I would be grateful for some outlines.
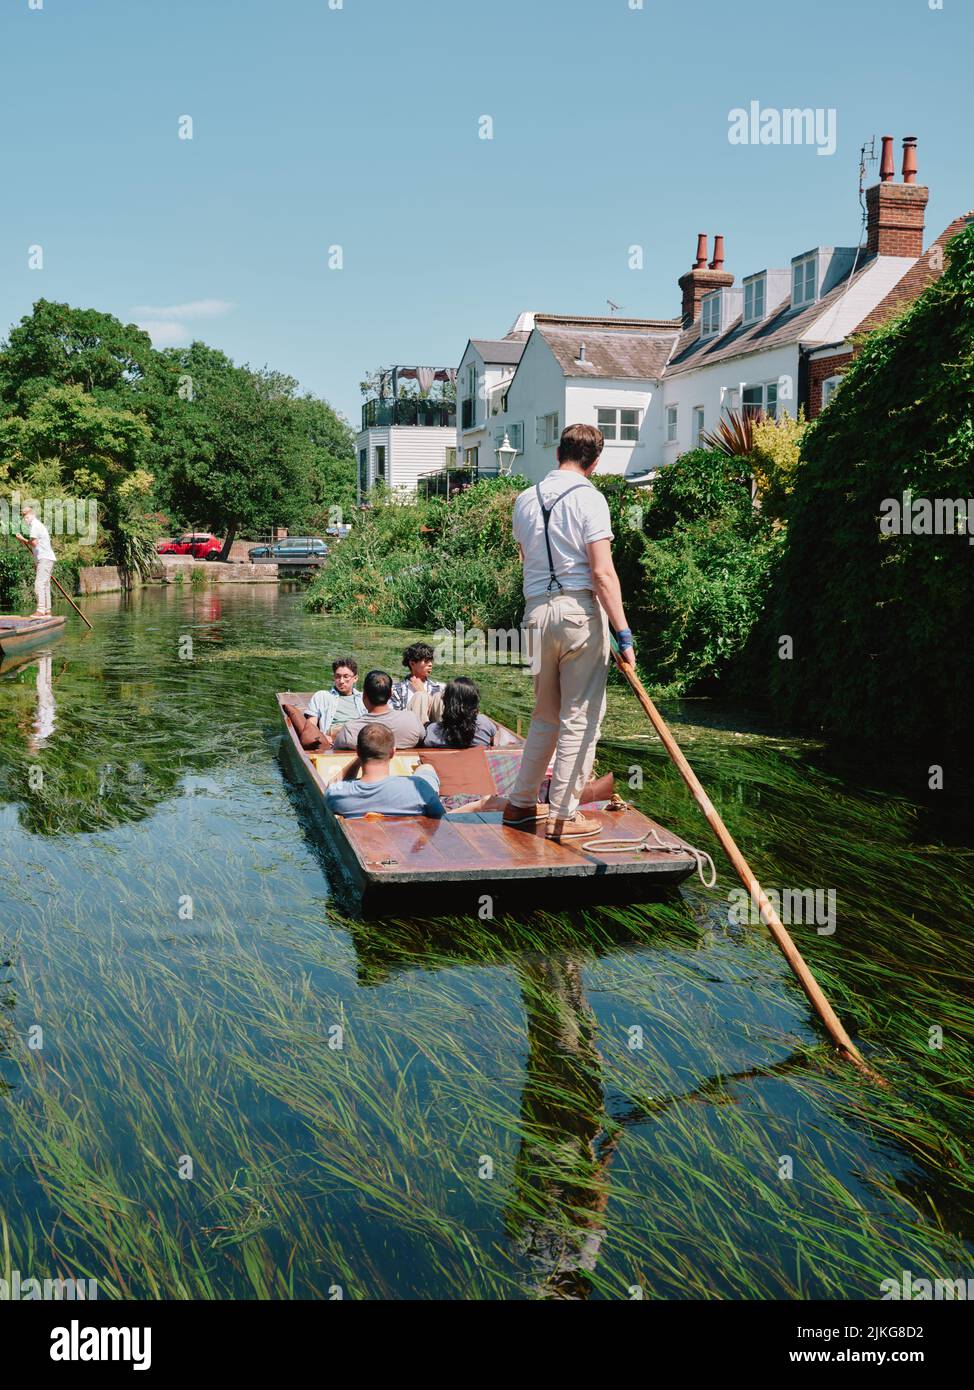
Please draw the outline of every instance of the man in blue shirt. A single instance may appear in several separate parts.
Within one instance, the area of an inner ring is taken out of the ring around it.
[[[438,794],[439,779],[433,767],[421,764],[411,776],[391,775],[390,764],[395,752],[395,738],[391,729],[381,724],[367,724],[358,734],[356,743],[357,757],[344,771],[345,780],[334,783],[326,790],[326,803],[337,816],[358,817],[370,813],[393,816],[424,816],[440,819],[446,812]],[[356,780],[360,768],[362,775]]]

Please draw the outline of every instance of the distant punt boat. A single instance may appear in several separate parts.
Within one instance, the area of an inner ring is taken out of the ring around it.
[[[604,843],[632,842],[629,847],[601,853],[598,840],[584,845],[547,840],[543,819],[530,831],[503,827],[499,799],[509,794],[524,742],[506,729],[507,746],[466,750],[421,748],[397,751],[392,771],[406,774],[422,761],[434,766],[439,776],[441,797],[453,813],[442,819],[414,816],[343,818],[330,811],[325,796],[327,785],[355,754],[349,752],[317,754],[303,749],[283,705],[307,706],[310,695],[283,691],[276,696],[293,758],[309,791],[315,815],[357,887],[371,897],[383,889],[400,889],[406,886],[484,892],[501,885],[520,890],[538,886],[546,893],[565,888],[574,901],[582,889],[587,900],[618,897],[621,890],[627,900],[650,897],[688,877],[698,866],[694,851],[686,843],[630,806],[615,810],[604,801],[585,804],[585,815],[601,822]],[[498,808],[462,811],[462,797],[494,797]],[[422,892],[401,897],[403,910],[428,901]]]
[[[6,657],[13,656],[61,636],[65,625],[65,618],[61,616],[35,619],[11,615],[0,615],[0,655]]]

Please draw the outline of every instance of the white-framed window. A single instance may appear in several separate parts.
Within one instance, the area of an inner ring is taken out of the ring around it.
[[[721,296],[720,291],[704,296],[701,302],[701,337],[709,336],[719,331],[720,325]]]
[[[537,425],[536,442],[543,447],[549,447],[558,443],[559,435],[559,415],[557,411],[537,417]]]
[[[705,410],[703,406],[694,406],[692,414],[692,442],[695,448],[703,445],[704,441],[703,437],[705,430]]]
[[[677,440],[678,418],[678,405],[670,405],[666,407],[665,426],[666,433],[665,437],[667,443],[675,443]]]
[[[741,407],[744,414],[752,415],[763,414],[771,418],[777,418],[778,404],[778,381],[745,386],[742,393]]]
[[[821,408],[824,409],[830,402],[841,383],[843,379],[842,374],[836,374],[823,381],[822,386],[822,401]]]
[[[792,292],[792,306],[796,307],[814,302],[816,298],[818,257],[816,252],[793,261],[792,266],[793,287]]]
[[[744,281],[744,297],[743,324],[757,322],[764,317],[766,298],[766,276],[763,274]]]
[[[464,465],[471,468],[476,469],[479,467],[479,446],[464,449]]]
[[[386,481],[386,446],[375,446],[375,464],[376,478],[380,481]]]
[[[634,443],[638,441],[639,431],[642,414],[641,408],[597,408],[597,423],[607,442],[623,442]]]
[[[494,439],[495,447],[502,447],[506,432],[510,445],[519,453],[523,452],[524,442],[524,431],[523,422],[517,422],[494,428]]]

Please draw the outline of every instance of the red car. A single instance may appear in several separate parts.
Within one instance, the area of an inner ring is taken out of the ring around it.
[[[223,542],[210,533],[188,533],[178,539],[160,543],[158,550],[159,555],[185,555],[200,559],[218,558],[223,548]]]

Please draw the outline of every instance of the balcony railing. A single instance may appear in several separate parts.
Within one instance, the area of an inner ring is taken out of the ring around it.
[[[373,399],[365,402],[362,407],[362,429],[394,425],[443,427],[456,428],[456,408],[454,403],[433,401],[415,398],[404,398],[393,401]]]

